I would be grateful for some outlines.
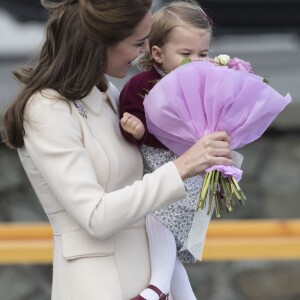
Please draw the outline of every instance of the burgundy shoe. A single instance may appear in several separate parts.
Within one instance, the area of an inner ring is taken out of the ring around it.
[[[163,292],[155,286],[153,285],[149,285],[147,288],[151,289],[158,294],[159,298],[159,300],[168,300],[168,294],[161,293]],[[130,299],[133,300],[147,300],[144,298],[140,295],[137,296],[137,297]]]
[[[136,297],[129,300],[144,300],[146,299],[139,295]]]

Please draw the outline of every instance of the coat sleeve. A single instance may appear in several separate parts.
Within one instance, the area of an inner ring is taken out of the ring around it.
[[[170,162],[159,168],[153,173],[144,176],[143,180],[138,180],[127,186],[109,193],[105,192],[104,188],[98,183],[91,159],[83,144],[80,126],[72,114],[72,107],[63,101],[55,101],[47,99],[38,94],[27,106],[25,117],[31,122],[25,121],[25,146],[34,163],[59,202],[68,213],[84,230],[97,237],[103,239],[122,229],[135,223],[148,213],[186,197],[184,185],[174,164]]]

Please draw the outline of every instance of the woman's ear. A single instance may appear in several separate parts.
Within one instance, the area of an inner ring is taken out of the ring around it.
[[[153,59],[159,64],[162,64],[163,62],[163,55],[162,50],[161,48],[157,46],[153,46],[151,50],[152,55]]]

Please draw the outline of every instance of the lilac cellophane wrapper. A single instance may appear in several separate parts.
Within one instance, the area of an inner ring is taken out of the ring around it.
[[[232,149],[237,149],[256,140],[261,136],[276,117],[291,101],[290,95],[283,96],[270,86],[263,82],[263,78],[251,73],[229,69],[225,67],[216,66],[209,62],[197,61],[188,63],[179,67],[161,79],[146,96],[144,102],[147,126],[150,133],[154,134],[165,146],[178,155],[182,154],[204,135],[217,131],[224,130],[230,135]],[[224,175],[229,174],[239,180],[241,176],[241,171],[234,167],[228,167],[222,166],[222,170],[216,166]]]

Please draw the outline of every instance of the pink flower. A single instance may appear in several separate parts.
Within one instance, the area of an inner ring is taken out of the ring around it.
[[[228,67],[229,68],[236,70],[247,71],[245,72],[253,73],[252,68],[250,63],[236,57],[234,58],[229,60]]]

